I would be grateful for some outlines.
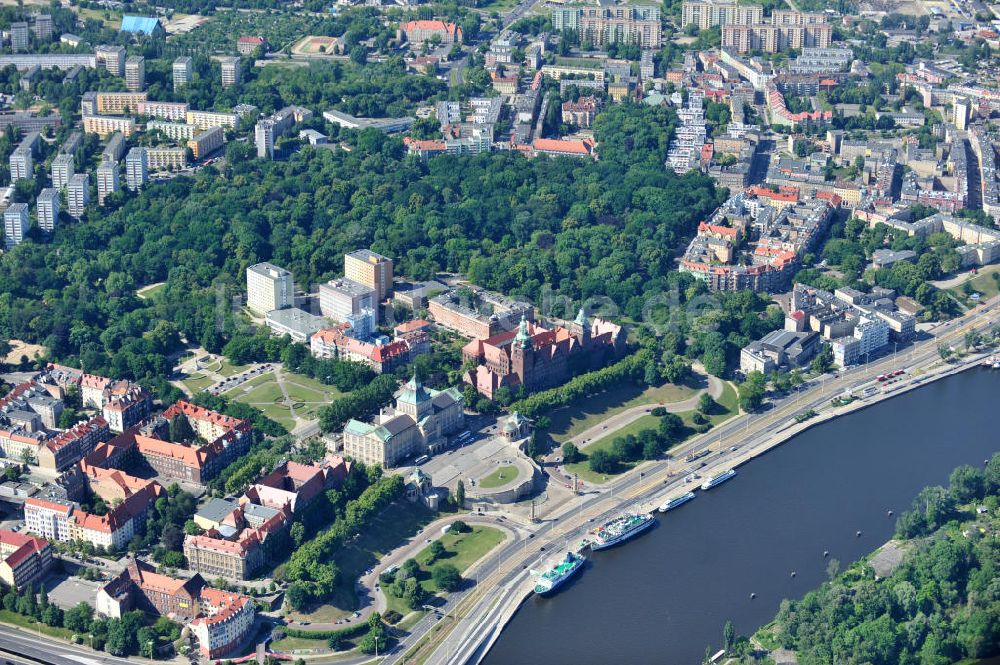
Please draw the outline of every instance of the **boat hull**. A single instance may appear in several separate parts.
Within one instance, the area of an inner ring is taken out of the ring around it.
[[[665,503],[658,508],[659,512],[667,512],[677,508],[696,497],[693,493],[689,493]]]
[[[646,531],[654,525],[655,519],[649,519],[633,529],[613,539],[605,541],[594,540],[591,544],[591,550],[596,551],[612,548],[629,540]]]
[[[574,578],[584,566],[584,562],[582,560],[578,565],[573,568],[570,572],[561,578],[550,587],[546,588],[540,585],[536,585],[534,590],[536,594],[545,597],[553,595],[562,587]]]
[[[718,486],[735,477],[736,473],[731,470],[731,471],[711,479],[701,485],[701,490],[708,490]]]

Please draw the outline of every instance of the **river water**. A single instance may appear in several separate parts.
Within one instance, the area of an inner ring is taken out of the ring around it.
[[[486,665],[698,665],[710,644],[713,652],[720,647],[724,622],[732,619],[738,634],[750,634],[773,618],[783,597],[799,597],[825,580],[830,558],[848,564],[892,538],[895,516],[907,507],[925,485],[945,484],[952,469],[961,464],[981,465],[1000,445],[996,416],[1000,384],[1000,373],[977,368],[813,428],[739,469],[737,477],[660,517],[658,527],[616,549],[594,553],[584,572],[552,598],[528,597],[485,660]]]

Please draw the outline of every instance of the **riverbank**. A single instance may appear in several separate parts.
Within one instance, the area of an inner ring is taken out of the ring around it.
[[[523,662],[529,651],[534,661],[552,664],[607,662],[613,657],[637,665],[657,662],[655,654],[671,653],[671,663],[699,663],[708,644],[720,644],[723,624],[731,619],[740,633],[749,634],[772,619],[783,598],[796,598],[827,579],[827,568],[833,558],[846,563],[867,555],[894,535],[895,518],[923,486],[940,483],[957,463],[979,465],[995,447],[995,439],[982,435],[992,427],[992,400],[1000,375],[984,370],[951,376],[884,403],[879,410],[859,410],[852,418],[835,420],[822,427],[798,433],[796,445],[774,448],[768,463],[745,468],[735,480],[705,493],[678,510],[660,516],[660,527],[616,550],[597,553],[578,582],[551,599],[525,601],[485,661],[488,665]],[[562,650],[548,649],[542,636],[572,634],[574,639],[558,641]]]
[[[831,381],[831,390],[820,389],[812,395],[808,392],[762,416],[756,422],[734,423],[727,432],[709,433],[687,444],[676,457],[701,449],[716,453],[709,457],[704,473],[710,473],[712,465],[718,468],[740,466],[817,425],[860,410],[927,385],[975,366],[980,354],[953,365],[942,365],[935,346],[924,345],[897,359],[900,364],[907,365],[913,370],[906,383],[897,384],[885,392],[844,406],[833,407],[829,402],[836,395],[843,392],[841,385]],[[640,485],[633,477],[622,479],[623,492],[613,485],[608,492],[619,496],[616,506],[590,518],[591,522],[618,512],[630,503],[645,510],[651,510],[659,504],[665,494],[673,494],[682,489],[693,489],[681,479],[693,470],[674,461],[667,464],[653,462],[641,466],[644,483]],[[468,662],[480,662],[491,644],[496,641],[505,624],[497,623],[491,626],[468,626],[463,629],[467,635],[476,634],[484,636],[475,647],[459,648],[459,654],[476,656]],[[884,372],[893,359],[884,359],[867,367],[857,368],[842,375],[851,388],[859,389],[870,382],[875,373]],[[493,613],[496,618],[512,615],[530,593],[527,583],[520,588],[512,587],[500,602],[508,611]],[[583,529],[577,533],[571,528],[552,532],[550,538],[569,539],[582,535]],[[948,332],[941,340],[960,337],[968,324],[976,325],[973,319]],[[800,423],[794,420],[795,415],[809,409],[818,411],[815,417]],[[442,658],[428,661],[438,663],[455,663],[466,662],[459,658]],[[596,513],[578,510],[581,519]],[[730,451],[731,446],[738,446],[738,451]]]

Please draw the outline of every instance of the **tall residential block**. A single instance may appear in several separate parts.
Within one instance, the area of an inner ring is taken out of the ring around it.
[[[239,84],[242,80],[242,75],[241,60],[237,57],[229,56],[221,59],[221,82],[223,87],[230,87]]]
[[[37,210],[37,217],[39,228],[47,233],[51,233],[57,225],[61,204],[61,196],[59,190],[54,188],[45,188],[39,194],[36,202]]]
[[[125,67],[125,78],[127,91],[138,92],[143,90],[145,86],[145,61],[143,56],[132,56],[127,59]]]
[[[51,176],[52,186],[58,190],[65,188],[68,184],[70,179],[75,173],[75,167],[74,158],[72,154],[61,153],[54,158],[51,164]]]
[[[110,161],[104,161],[98,167],[96,171],[97,183],[97,195],[99,205],[104,205],[105,199],[111,194],[120,190],[120,182],[119,169],[117,163]]]
[[[123,77],[125,74],[125,66],[127,55],[125,47],[116,45],[111,46],[103,45],[95,48],[95,54],[99,65],[103,65],[107,71],[118,77]]]
[[[345,278],[369,287],[376,292],[378,301],[383,300],[392,289],[393,277],[393,260],[366,249],[362,249],[345,255],[344,264]]]
[[[12,203],[4,213],[4,233],[5,245],[8,250],[21,243],[29,230],[28,206],[24,203]]]
[[[254,137],[257,157],[270,160],[274,158],[275,127],[273,121],[267,118],[257,122],[255,126]]]
[[[178,58],[173,62],[172,71],[172,75],[173,87],[175,91],[189,84],[192,80],[193,68],[191,57],[184,56]]]
[[[685,0],[682,5],[682,13],[681,28],[693,24],[701,30],[706,30],[715,26],[734,25],[752,25],[761,23],[763,19],[763,8],[759,5],[743,5],[737,4],[736,0]]]
[[[271,311],[294,306],[294,289],[292,273],[285,269],[266,262],[247,267],[247,306],[251,311],[264,315]]]
[[[10,153],[9,161],[11,182],[13,183],[21,179],[31,179],[33,176],[33,158],[31,149],[23,145],[20,145]]]
[[[82,217],[90,200],[89,179],[89,174],[84,173],[80,173],[72,176],[67,187],[67,210],[70,215],[78,219]]]
[[[53,33],[53,24],[51,15],[47,14],[40,14],[35,17],[33,28],[34,31],[39,40],[44,41],[51,41]]]
[[[551,14],[553,29],[559,31],[571,30],[576,31],[582,43],[597,46],[604,46],[614,43],[636,44],[642,48],[660,48],[662,40],[661,11],[659,6],[626,5],[622,7],[558,7],[553,9]]]
[[[149,174],[147,149],[142,147],[133,147],[128,153],[125,160],[126,166],[126,186],[133,191],[138,191],[142,189],[148,181],[148,172]]]
[[[19,52],[28,50],[30,43],[29,25],[25,22],[15,22],[10,25],[11,47],[13,52]]]
[[[339,322],[348,322],[352,316],[363,314],[367,311],[372,312],[373,323],[377,325],[377,317],[378,305],[374,289],[366,285],[361,284],[348,279],[339,279],[320,285],[319,290],[320,309],[323,316]]]
[[[213,127],[200,132],[188,140],[186,145],[192,152],[194,159],[202,159],[216,150],[222,147],[224,143],[224,130],[220,127]]]

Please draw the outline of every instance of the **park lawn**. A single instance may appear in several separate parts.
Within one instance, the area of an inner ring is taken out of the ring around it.
[[[193,395],[207,389],[216,382],[212,379],[201,374],[194,374],[185,379],[180,382],[189,389]]]
[[[344,617],[357,608],[357,600],[353,586],[366,570],[376,565],[387,553],[403,544],[440,515],[415,502],[401,500],[387,507],[359,537],[348,544],[336,554],[335,561],[341,573],[341,581],[330,600],[306,613],[290,612],[290,617],[316,622],[327,622]],[[392,606],[388,609],[395,609],[405,616],[409,610],[405,606],[400,609]],[[387,599],[391,601],[391,596],[386,594]]]
[[[429,546],[420,551],[415,557],[425,575],[420,584],[431,594],[440,593],[432,577],[432,570],[438,565],[447,563],[456,567],[462,573],[505,540],[507,536],[497,528],[476,525],[472,527],[472,531],[467,533],[454,533],[450,531],[439,538],[445,548],[445,554],[428,567],[427,562],[430,556]]]
[[[286,371],[282,371],[283,378],[287,387],[290,383],[301,387],[307,390],[325,395],[330,395],[325,399],[332,399],[345,395],[332,384],[328,385],[308,376],[296,373]],[[290,385],[289,389],[291,393]]]
[[[518,475],[518,468],[514,465],[503,465],[478,481],[478,485],[484,489],[491,489],[503,486],[513,481]]]
[[[91,19],[101,21],[107,27],[116,29],[120,27],[122,13],[103,9],[88,9],[76,8],[76,11],[82,20]],[[110,18],[105,18],[106,13]]]
[[[251,365],[234,365],[227,359],[223,358],[220,362],[220,366],[217,372],[224,377],[228,377],[245,371],[250,369]]]
[[[284,398],[281,388],[275,380],[255,387],[242,395],[236,398],[239,401],[250,404],[272,404],[283,400]]]
[[[590,444],[582,449],[584,453],[588,454],[601,449],[610,451],[615,439],[631,434],[635,435],[645,429],[655,429],[660,419],[656,416],[644,415],[629,425]],[[708,418],[713,427],[737,415],[739,411],[737,391],[731,382],[725,382],[723,393],[716,401],[718,406]],[[587,458],[581,461],[565,465],[568,472],[577,474],[581,480],[595,484],[600,484],[629,471],[640,463],[620,463],[619,472],[614,474],[598,474],[590,470]],[[689,429],[689,436],[674,445],[679,445],[694,436],[692,416],[697,412],[693,410],[677,413]]]
[[[326,401],[324,393],[318,392],[291,382],[285,381],[284,384],[290,399],[295,403],[318,403]]]
[[[615,440],[630,434],[635,435],[646,429],[655,429],[659,423],[660,417],[649,415],[643,415],[635,421],[615,432],[593,442],[582,449],[586,456],[598,450],[610,451]],[[595,473],[590,469],[588,459],[584,458],[580,461],[565,465],[566,470],[577,475],[586,482],[598,484],[605,482],[609,478],[625,473],[635,467],[640,462],[632,463],[624,462],[619,465],[620,472],[613,474],[605,474]]]
[[[254,407],[262,411],[266,416],[280,423],[289,431],[293,430],[296,424],[295,418],[292,415],[290,408],[282,404],[270,404],[268,405],[258,405]]]
[[[0,622],[21,627],[33,632],[37,631],[49,636],[68,641],[72,639],[73,631],[59,627],[50,627],[43,623],[8,610],[0,609]]]
[[[965,284],[969,284],[974,292],[979,292],[982,296],[981,300],[985,300],[997,295],[1000,291],[999,283],[991,276],[995,273],[1000,273],[1000,266],[990,266],[981,268],[977,276],[958,286],[947,289],[960,299],[965,300],[969,299],[964,290]],[[970,300],[965,304],[971,304]]]
[[[732,382],[726,381],[722,395],[716,401],[718,405],[716,411],[709,416],[709,421],[715,426],[739,414],[739,396]]]
[[[550,415],[551,426],[548,431],[551,437],[558,444],[580,433],[613,415],[634,407],[649,404],[671,403],[690,398],[696,394],[697,390],[689,386],[666,383],[660,386],[646,387],[632,383],[626,383],[581,401],[577,404],[555,410]]]
[[[271,647],[276,650],[283,651],[287,651],[295,649],[328,649],[327,642],[325,639],[308,638],[287,636],[281,639],[271,642]]]
[[[511,10],[518,4],[518,0],[491,0],[487,3],[479,6],[476,8],[482,12],[489,13],[495,11],[503,13]]]

